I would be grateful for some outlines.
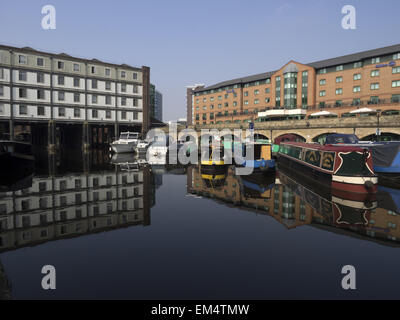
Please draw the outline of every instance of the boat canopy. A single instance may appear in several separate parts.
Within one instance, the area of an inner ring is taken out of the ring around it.
[[[332,135],[328,135],[326,138],[325,144],[354,144],[359,142],[359,140],[357,136],[353,134],[330,134]]]

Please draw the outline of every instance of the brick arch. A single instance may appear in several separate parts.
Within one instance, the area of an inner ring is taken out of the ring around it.
[[[306,139],[306,138],[299,134],[293,133],[286,133],[282,134],[274,138],[273,142],[277,141],[276,140],[276,139],[283,138],[285,136],[292,135],[296,136],[299,141],[304,141],[305,143]]]
[[[382,131],[381,134],[381,140],[379,141],[385,141],[384,137],[392,135],[393,136],[393,140],[398,141],[400,141],[400,136],[399,134],[390,132]],[[373,141],[377,140],[376,133],[375,131],[374,133],[367,136],[359,136],[360,139],[364,141]]]
[[[376,129],[378,128],[373,127],[371,128],[357,128],[356,130],[356,134],[360,139],[368,136],[376,134]],[[380,128],[380,131],[386,133],[395,134],[400,135],[400,127],[394,128],[382,127],[384,128]]]

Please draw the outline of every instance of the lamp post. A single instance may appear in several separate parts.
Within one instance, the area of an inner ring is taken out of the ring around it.
[[[377,114],[377,127],[376,134],[378,143],[380,140],[380,134],[381,136],[380,127],[380,117],[381,115],[380,110],[376,110],[378,111]]]

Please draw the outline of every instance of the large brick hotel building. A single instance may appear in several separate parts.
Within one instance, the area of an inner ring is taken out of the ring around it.
[[[210,86],[197,86],[188,88],[187,110],[188,124],[207,124],[294,119],[326,116],[337,117],[345,117],[361,115],[354,110],[363,109],[362,115],[368,115],[368,108],[374,113],[380,112],[384,114],[400,113],[400,44],[306,64],[291,60],[278,70],[226,81]]]

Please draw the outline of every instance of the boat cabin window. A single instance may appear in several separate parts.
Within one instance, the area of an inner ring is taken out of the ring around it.
[[[302,150],[302,149],[303,148],[294,146],[286,145],[282,144],[279,151],[282,153],[297,159],[301,160]]]
[[[333,152],[324,152],[323,156],[322,157],[322,168],[328,170],[332,171],[334,168],[335,153]]]
[[[320,167],[321,157],[321,152],[317,150],[306,150],[305,155],[305,162],[306,162],[312,165]]]
[[[124,132],[126,133],[121,133],[120,138],[121,139],[137,139],[138,137],[138,133],[134,133]]]

